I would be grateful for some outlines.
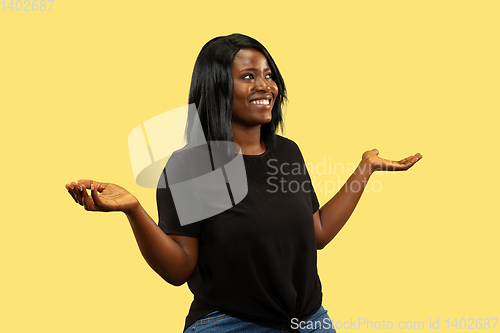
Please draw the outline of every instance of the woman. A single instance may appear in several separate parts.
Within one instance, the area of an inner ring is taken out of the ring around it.
[[[371,174],[377,170],[407,170],[422,157],[419,153],[398,162],[381,159],[375,149],[364,153],[359,166],[340,191],[320,209],[299,149],[295,143],[274,133],[282,124],[281,108],[286,98],[285,84],[275,63],[265,48],[257,41],[240,33],[212,39],[203,48],[196,62],[191,83],[189,102],[195,104],[207,141],[232,141],[241,147],[248,183],[248,192],[245,198],[228,210],[199,222],[181,225],[169,186],[159,186],[157,192],[159,219],[158,226],[147,214],[134,196],[117,185],[86,180],[65,185],[76,202],[93,211],[122,211],[126,214],[145,260],[160,276],[173,285],[181,285],[187,281],[195,297],[185,323],[185,332],[334,332],[333,324],[321,304],[321,286],[316,267],[316,251],[327,245],[345,224],[353,211]],[[173,155],[167,164],[179,169],[192,169],[194,153],[180,153]],[[188,142],[193,124],[187,126]],[[91,188],[91,196],[87,194],[86,188]],[[164,176],[159,182],[168,182]]]

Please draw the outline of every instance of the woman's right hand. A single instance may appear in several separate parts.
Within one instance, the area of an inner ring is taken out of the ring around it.
[[[135,196],[120,186],[112,183],[103,183],[91,180],[85,179],[65,185],[66,189],[76,202],[84,207],[88,211],[102,211],[106,212],[111,211],[121,211],[127,213],[134,211],[139,205],[139,203]],[[91,196],[88,196],[87,189],[91,189]]]

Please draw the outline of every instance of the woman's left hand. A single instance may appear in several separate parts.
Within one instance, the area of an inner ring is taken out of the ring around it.
[[[374,150],[366,151],[362,156],[362,163],[369,167],[370,174],[377,170],[392,171],[402,171],[407,170],[410,168],[418,161],[422,158],[422,155],[419,153],[408,157],[399,161],[395,161],[384,159],[378,156],[379,152],[377,149],[372,149]]]

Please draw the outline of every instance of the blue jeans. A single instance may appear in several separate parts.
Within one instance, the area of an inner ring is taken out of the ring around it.
[[[224,314],[218,311],[214,311],[198,320],[186,329],[183,333],[221,333],[234,332],[257,333],[284,333],[289,332],[288,326],[274,326],[276,327],[262,326],[251,322],[243,321],[238,319]],[[299,329],[301,333],[335,333],[332,320],[329,317],[326,310],[321,306],[319,310],[306,320],[301,322],[296,319],[292,319],[290,327]]]

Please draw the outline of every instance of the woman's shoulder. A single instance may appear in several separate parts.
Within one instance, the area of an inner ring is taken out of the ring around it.
[[[284,137],[280,135],[276,135],[277,139],[277,147],[280,149],[287,149],[298,150],[300,153],[300,150],[297,144],[292,140],[288,138]]]
[[[197,146],[186,146],[172,153],[170,157],[166,158],[166,164],[164,171],[168,178],[168,182],[171,184],[181,182],[203,175],[212,171],[211,160],[209,150],[207,145],[201,145]]]

